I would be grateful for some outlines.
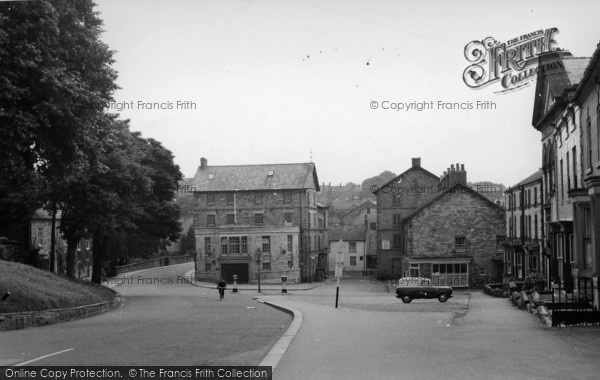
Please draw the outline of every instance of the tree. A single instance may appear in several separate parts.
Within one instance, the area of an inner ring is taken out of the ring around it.
[[[190,255],[196,253],[196,245],[195,230],[192,224],[189,228],[186,234],[182,236],[180,241],[179,252],[180,255]]]
[[[32,2],[0,2],[0,119],[0,162],[2,181],[0,188],[0,232],[18,236],[22,243],[28,244],[27,231],[28,221],[34,210],[50,201],[52,208],[62,187],[54,185],[73,181],[81,171],[85,171],[96,164],[103,147],[99,135],[107,117],[102,107],[112,99],[112,93],[117,87],[115,83],[116,73],[110,66],[113,62],[112,53],[99,39],[101,23],[91,1],[44,0]]]

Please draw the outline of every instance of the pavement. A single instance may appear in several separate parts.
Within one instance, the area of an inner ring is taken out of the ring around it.
[[[596,379],[600,370],[600,327],[583,327],[556,329],[546,329],[536,316],[514,308],[507,299],[491,297],[479,291],[456,291],[454,297],[444,303],[433,300],[415,300],[407,305],[398,300],[381,285],[373,285],[364,280],[344,280],[340,288],[339,307],[335,309],[335,284],[329,283],[308,292],[279,295],[264,295],[260,299],[280,306],[299,310],[303,315],[303,323],[274,371],[274,379],[363,379],[367,378],[388,379],[454,379],[475,378],[498,379]]]

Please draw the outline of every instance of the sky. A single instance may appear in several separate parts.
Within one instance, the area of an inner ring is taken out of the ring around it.
[[[439,176],[452,164],[464,163],[469,181],[493,181],[510,187],[541,167],[541,134],[531,126],[535,81],[507,93],[498,82],[476,89],[466,86],[462,74],[471,63],[465,57],[465,45],[491,37],[502,43],[532,32],[556,27],[555,45],[577,56],[590,57],[600,41],[600,1],[594,0],[571,3],[563,1],[381,1],[353,0],[307,1],[285,0],[96,0],[98,14],[104,23],[102,39],[113,50],[120,89],[114,95],[113,113],[121,106],[120,117],[131,120],[131,129],[162,142],[173,154],[185,177],[193,177],[202,157],[208,158],[208,166],[304,162],[314,161],[321,184],[359,183],[388,169],[398,174],[411,167],[411,158],[420,156],[422,167]],[[391,109],[395,104],[431,104],[430,109]],[[471,104],[472,109],[448,109],[439,103]],[[477,109],[477,101],[496,105],[490,109]]]

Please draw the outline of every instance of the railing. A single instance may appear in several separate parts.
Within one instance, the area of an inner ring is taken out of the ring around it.
[[[188,262],[193,260],[193,255],[182,255],[180,256],[165,256],[145,261],[115,267],[117,276],[119,274],[131,272],[139,270],[148,269],[163,266],[173,265]]]
[[[552,303],[548,306],[552,311],[552,326],[569,325],[586,325],[591,324],[595,325],[600,324],[600,312],[594,306],[594,286],[593,279],[578,276],[573,287],[563,287],[563,283],[559,280],[552,293]]]

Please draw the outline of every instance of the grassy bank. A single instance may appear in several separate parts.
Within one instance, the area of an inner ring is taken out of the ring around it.
[[[33,311],[81,306],[96,303],[113,300],[116,293],[110,289],[101,286],[71,281],[65,277],[22,264],[0,260],[0,297],[8,291],[12,294],[4,301],[0,301],[0,313],[6,313],[26,311]]]

